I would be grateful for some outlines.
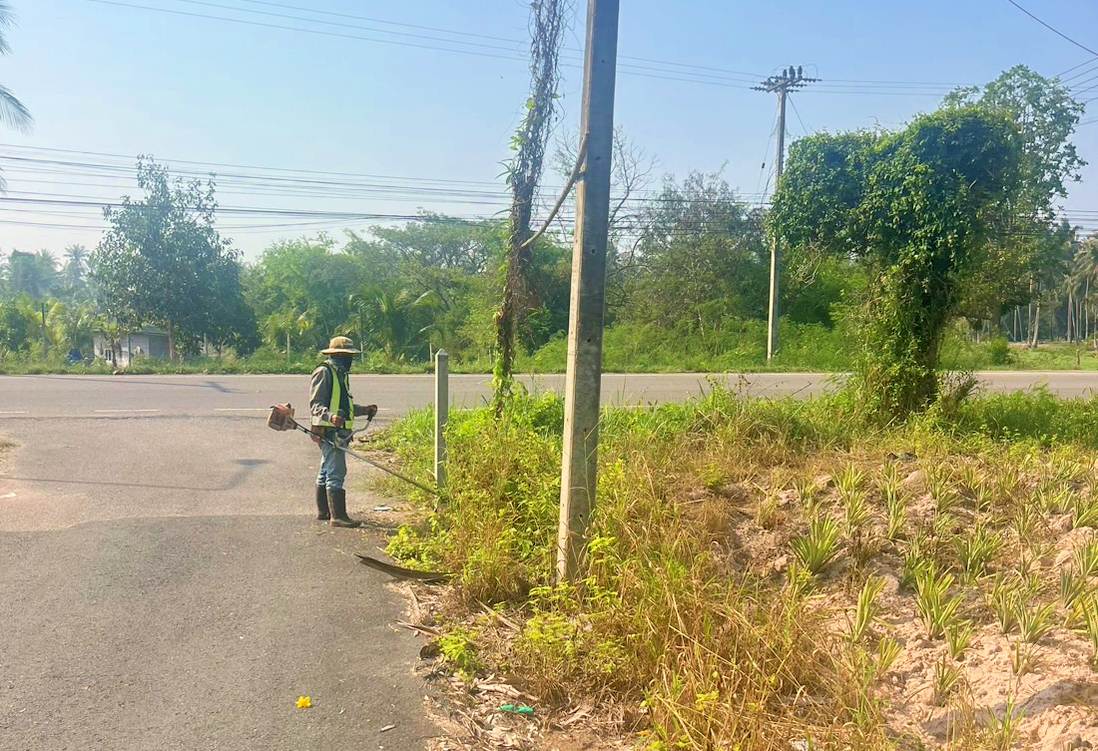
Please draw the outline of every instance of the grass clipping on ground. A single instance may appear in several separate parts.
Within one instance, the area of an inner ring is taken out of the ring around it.
[[[445,507],[393,536],[388,550],[406,563],[459,572],[448,611],[450,633],[440,646],[458,672],[502,672],[552,711],[586,707],[650,749],[978,749],[1098,747],[1098,540],[1097,401],[1062,402],[1044,393],[973,399],[952,415],[932,414],[904,426],[876,430],[861,423],[843,397],[801,402],[752,400],[719,389],[695,403],[642,410],[608,410],[603,419],[598,498],[584,580],[574,586],[553,585],[562,410],[555,396],[521,398],[498,423],[486,409],[455,413],[449,427],[451,497]],[[431,414],[420,412],[395,425],[385,440],[414,470],[428,470]],[[485,615],[485,603],[505,617]]]

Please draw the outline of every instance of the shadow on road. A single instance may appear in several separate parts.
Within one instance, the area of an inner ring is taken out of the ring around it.
[[[0,473],[0,480],[10,480],[31,483],[58,484],[84,486],[120,487],[159,490],[176,490],[200,492],[222,492],[239,487],[258,466],[273,463],[269,460],[257,459],[241,459],[234,462],[240,466],[226,482],[217,486],[197,486],[115,481],[91,480],[13,475]]]
[[[198,388],[215,390],[221,393],[242,393],[237,389],[229,388],[215,381],[205,381],[201,383],[180,383],[146,380],[138,380],[133,377],[121,376],[108,378],[102,377],[54,375],[26,375],[18,377],[48,380],[73,380],[83,382],[98,382],[116,384],[157,386],[180,388]]]

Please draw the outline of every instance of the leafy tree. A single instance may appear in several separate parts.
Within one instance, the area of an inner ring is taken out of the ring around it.
[[[11,292],[16,295],[23,294],[38,302],[47,298],[57,282],[56,260],[46,249],[34,254],[16,250],[11,252],[7,262],[7,281]]]
[[[679,184],[668,178],[659,196],[642,212],[637,255],[638,271],[633,280],[634,289],[627,294],[638,303],[625,315],[635,320],[688,331],[702,331],[715,328],[727,317],[757,317],[764,314],[767,284],[768,253],[759,213],[738,198],[726,182],[718,176],[693,173]]]
[[[33,318],[34,312],[15,300],[0,301],[0,347],[13,351],[25,349],[37,328],[37,321]]]
[[[869,273],[868,296],[860,311],[862,344],[858,373],[864,403],[881,417],[902,417],[931,403],[938,393],[937,359],[947,324],[958,312],[967,285],[990,259],[987,249],[1005,205],[1017,194],[1021,168],[1021,143],[1016,128],[1006,117],[975,107],[957,107],[920,117],[898,133],[817,134],[794,143],[769,219],[772,228],[794,246],[816,246],[836,256],[860,258]]]
[[[348,246],[347,252],[358,255],[368,263],[371,289],[387,285],[408,290],[415,298],[430,292],[433,317],[427,336],[436,347],[456,350],[467,343],[460,333],[477,301],[473,299],[486,291],[479,280],[494,275],[503,256],[507,229],[501,221],[469,222],[438,215],[426,215],[399,228],[375,227],[370,230],[375,240],[370,244],[356,237]],[[492,305],[498,305],[500,290],[495,289]],[[389,273],[376,273],[371,270],[383,265]]]
[[[210,290],[211,305],[205,310],[207,319],[203,327],[203,333],[219,352],[227,345],[233,347],[238,354],[248,355],[259,346],[259,333],[255,314],[244,298],[241,279],[242,270],[240,264],[233,258],[222,257],[209,270],[212,286]]]
[[[1053,282],[1048,273],[1057,263],[1049,264],[1049,253],[1056,254],[1057,234],[1056,202],[1067,195],[1068,183],[1080,180],[1080,169],[1087,164],[1079,155],[1071,139],[1085,107],[1073,99],[1070,90],[1058,80],[1044,77],[1024,65],[1016,65],[985,86],[959,88],[947,95],[943,104],[950,108],[977,107],[1008,118],[1017,126],[1021,142],[1020,176],[1015,193],[1004,205],[999,234],[991,240],[996,263],[983,266],[980,282],[969,285],[967,296],[962,305],[969,320],[999,318],[1003,307],[1029,305],[1026,325],[1032,346],[1036,346],[1041,303],[1048,300],[1049,289],[1061,286],[1059,281]]]
[[[192,347],[211,330],[211,319],[227,305],[242,305],[240,286],[217,277],[227,264],[237,264],[238,253],[215,230],[216,203],[213,183],[178,180],[171,184],[167,171],[147,157],[138,160],[138,186],[146,193],[143,201],[124,197],[120,207],[104,210],[110,226],[91,257],[92,274],[101,308],[109,317],[129,327],[149,323],[163,326],[168,332],[170,358],[177,358],[179,339]]]
[[[360,255],[337,251],[333,240],[325,235],[311,240],[280,241],[264,252],[259,261],[247,274],[244,281],[247,299],[258,319],[264,321],[264,335],[273,346],[281,346],[287,333],[301,340],[303,345],[316,349],[341,330],[352,315],[350,297],[368,284],[370,272]]]
[[[956,108],[976,106],[1007,117],[1015,123],[1021,139],[1020,178],[1016,195],[1008,202],[1020,218],[1043,219],[1047,223],[1055,220],[1055,199],[1067,196],[1067,182],[1081,180],[1080,170],[1087,164],[1078,154],[1071,138],[1085,107],[1073,99],[1070,90],[1057,79],[1047,79],[1024,65],[1017,65],[1009,69],[984,87],[964,87],[951,92],[944,100],[945,107]]]

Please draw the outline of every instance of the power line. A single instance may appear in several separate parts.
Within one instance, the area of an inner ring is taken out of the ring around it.
[[[311,8],[261,0],[237,0],[241,2],[256,5],[349,19],[422,30],[459,36],[466,36],[526,46],[526,40],[488,35],[473,32],[452,30],[439,27],[419,25],[327,10]],[[706,65],[702,65],[637,56],[619,55],[619,60],[631,60],[696,70],[702,70],[733,75],[746,76],[748,81],[753,81],[762,76],[755,72],[742,71]],[[578,49],[571,49],[570,52],[583,53]],[[244,8],[239,10],[247,12]],[[190,0],[180,0],[186,2]]]
[[[1098,58],[1089,58],[1086,60],[1062,71],[1054,76],[1057,78],[1062,78],[1067,73],[1087,65],[1098,62]],[[1077,77],[1080,74],[1075,74],[1068,79]]]
[[[458,48],[372,37],[329,30],[320,30],[254,20],[157,7],[116,0],[86,0],[90,2],[119,7],[216,21],[220,22],[377,43],[490,58],[526,62],[526,57],[518,55],[515,49],[500,46],[496,51]],[[699,72],[705,69],[723,71],[718,68],[642,58],[633,59],[686,68],[694,71],[665,71],[631,63],[620,63],[617,68],[624,74],[653,79],[741,89],[751,88],[746,83],[751,79],[737,78],[742,72],[728,71],[717,74]],[[944,84],[921,84],[917,82],[896,82],[900,90],[887,90],[879,87],[891,85],[885,81],[859,81],[852,79],[840,83],[825,85],[816,89],[819,93],[890,96],[941,96]],[[473,43],[446,39],[441,42],[448,45],[469,45]],[[236,12],[258,12],[229,6],[215,6],[230,8]],[[579,63],[564,63],[567,67],[580,68]],[[321,23],[316,19],[302,19],[306,23]],[[372,29],[374,33],[396,33]],[[475,43],[477,47],[486,47],[491,50],[491,46]],[[913,85],[921,88],[905,88]],[[201,0],[186,0],[195,3]],[[205,5],[216,5],[202,1]]]
[[[806,125],[796,105],[793,97],[789,97],[789,102],[805,135],[807,136],[811,133],[809,129]]]
[[[1006,0],[1013,6],[1038,23],[1070,43],[1090,53],[1091,55],[1098,56],[1098,52],[1086,46],[1065,34],[1032,13],[1014,0]]]

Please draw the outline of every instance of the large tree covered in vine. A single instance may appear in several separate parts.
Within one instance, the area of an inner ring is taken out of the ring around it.
[[[1021,139],[1011,119],[982,107],[955,107],[917,118],[901,132],[821,134],[794,143],[769,219],[772,228],[791,244],[861,260],[873,281],[860,312],[859,331],[861,336],[858,381],[864,403],[879,416],[896,419],[933,403],[939,390],[938,360],[946,325],[957,314],[968,284],[994,257],[989,251],[1019,190],[1022,160]]]

